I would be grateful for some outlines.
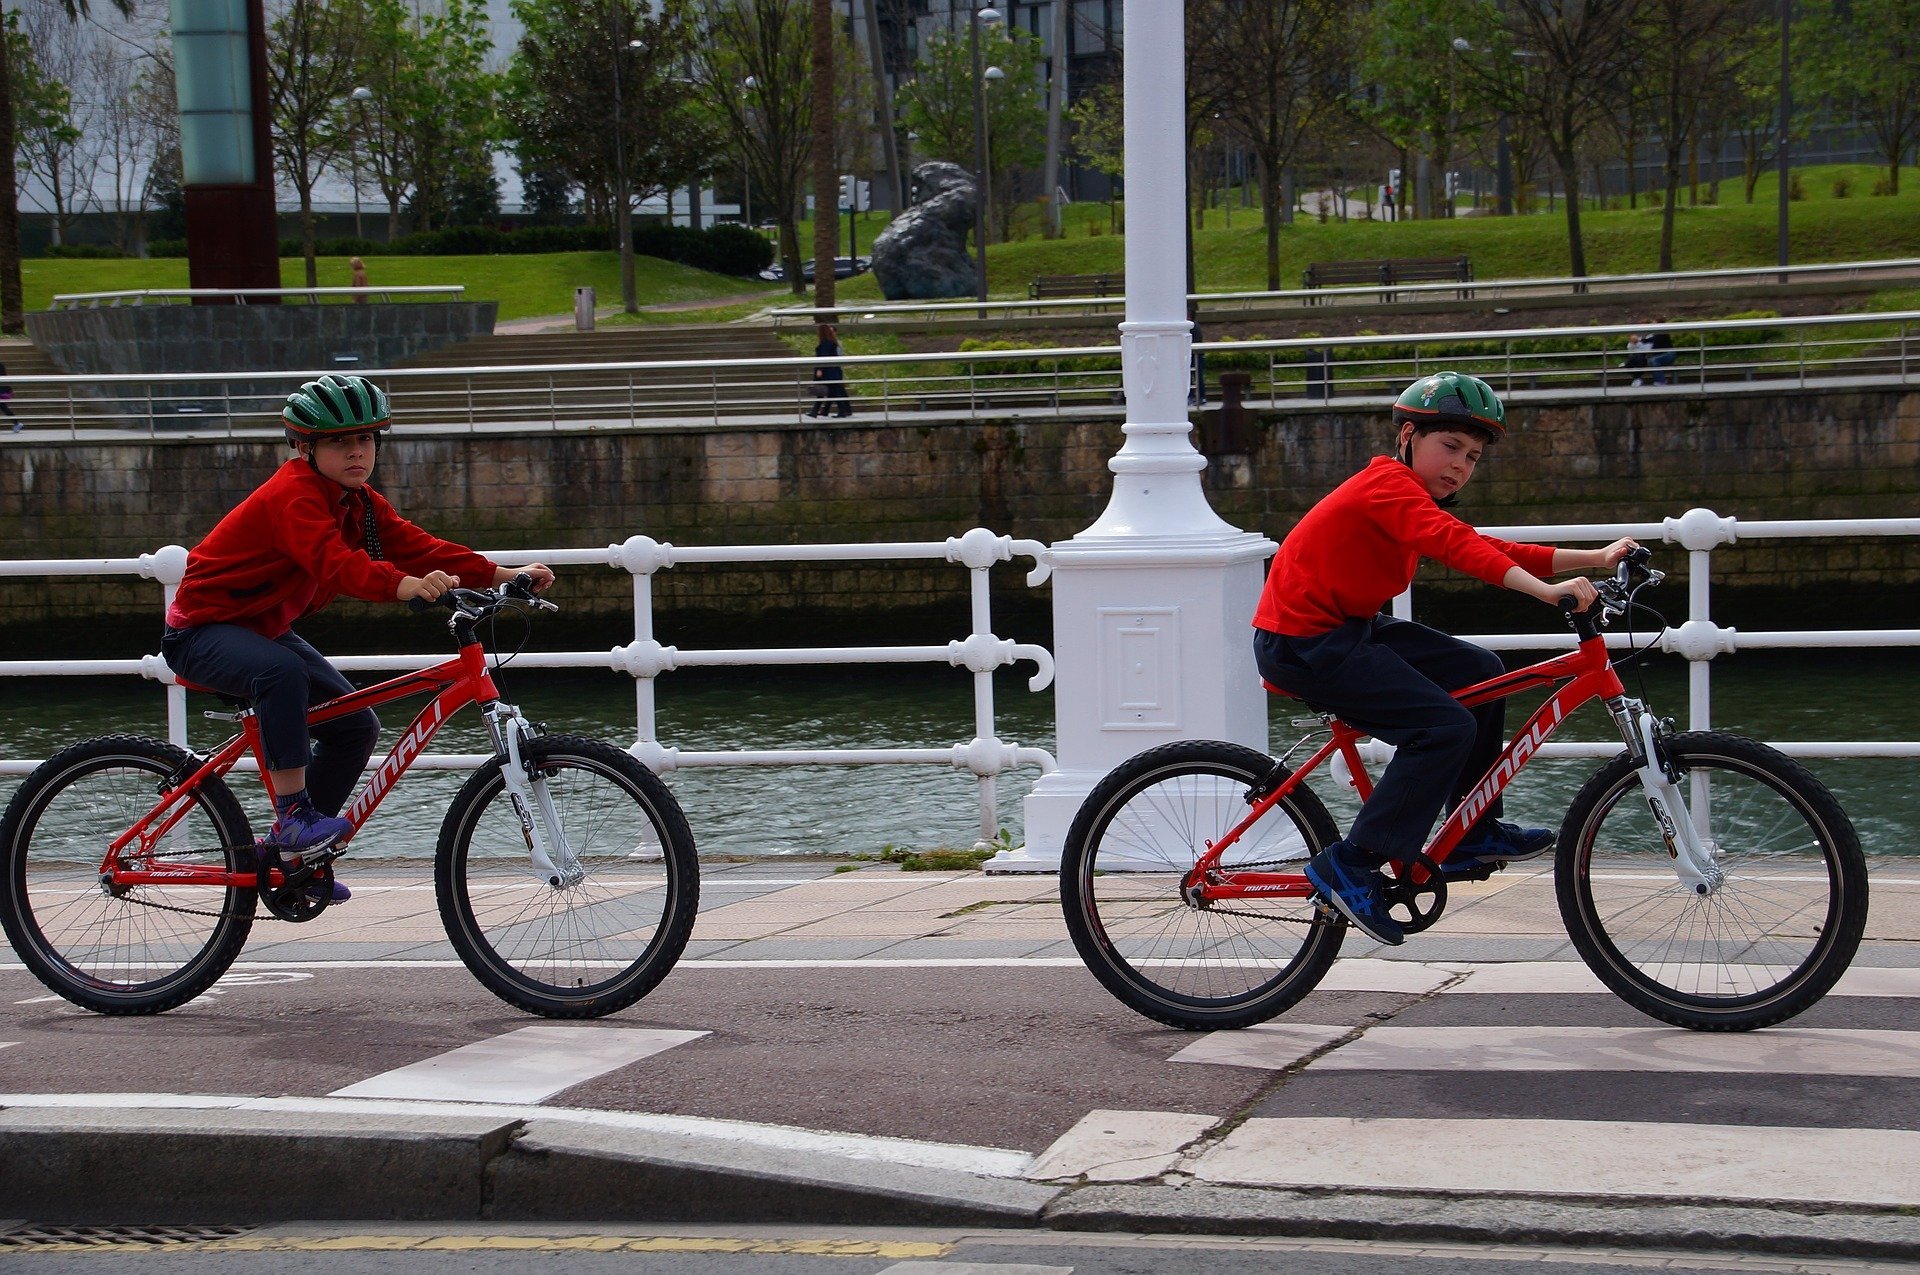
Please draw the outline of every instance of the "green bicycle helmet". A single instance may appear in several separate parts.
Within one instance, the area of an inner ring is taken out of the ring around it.
[[[283,419],[290,434],[309,440],[328,435],[374,431],[383,432],[391,428],[389,399],[384,392],[365,378],[356,374],[327,374],[304,384],[288,397],[283,412]]]
[[[1458,427],[1483,434],[1489,442],[1496,442],[1505,436],[1505,408],[1486,382],[1474,376],[1450,370],[1444,370],[1421,378],[1400,394],[1393,407],[1393,419],[1396,427],[1409,423],[1426,428]]]

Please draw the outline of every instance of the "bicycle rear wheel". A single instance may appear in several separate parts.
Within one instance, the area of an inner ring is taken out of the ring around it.
[[[73,745],[36,768],[15,794],[0,822],[0,921],[17,956],[47,987],[75,1004],[105,1014],[150,1014],[173,1008],[203,993],[229,969],[250,934],[257,892],[230,886],[154,885],[111,887],[99,879],[109,844],[151,809],[190,756],[169,742],[134,736],[108,736]],[[188,811],[157,847],[168,864],[250,871],[235,860],[253,840],[245,814],[221,778],[209,776],[187,799]],[[122,861],[132,869],[145,865],[129,856]]]
[[[1250,898],[1197,907],[1181,895],[1181,880],[1202,854],[1248,812],[1246,792],[1276,765],[1271,758],[1254,750],[1219,741],[1184,741],[1145,751],[1110,772],[1089,794],[1069,829],[1061,866],[1061,896],[1068,929],[1083,961],[1106,988],[1135,1011],[1168,1025],[1193,1030],[1236,1028],[1267,1020],[1294,1004],[1316,986],[1338,953],[1346,925],[1305,898]],[[1337,828],[1317,797],[1302,787],[1274,806],[1223,855],[1221,867],[1299,872],[1310,855],[1338,838]]]
[[[1867,871],[1854,829],[1843,810],[1816,777],[1792,759],[1758,742],[1715,731],[1668,736],[1664,748],[1682,776],[1679,786],[1725,880],[1710,895],[1697,895],[1677,879],[1664,839],[1643,797],[1636,768],[1624,753],[1612,760],[1578,792],[1563,823],[1556,867],[1559,910],[1577,951],[1604,984],[1640,1011],[1668,1023],[1703,1030],[1746,1030],[1785,1021],[1819,1000],[1846,970],[1860,942],[1867,914]]]
[[[698,869],[692,834],[670,790],[630,754],[598,741],[568,735],[530,739],[523,759],[530,779],[547,787],[569,849],[584,874],[575,884],[552,886],[531,867],[527,842],[497,759],[479,770],[457,794],[441,830],[434,872],[440,912],[451,942],[473,974],[502,1000],[533,1013],[562,1018],[598,1017],[627,1007],[652,990],[674,965],[687,943],[697,911]]]

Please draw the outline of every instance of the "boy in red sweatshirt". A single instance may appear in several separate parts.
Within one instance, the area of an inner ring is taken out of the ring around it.
[[[1396,754],[1344,838],[1314,856],[1305,871],[1315,888],[1359,929],[1382,943],[1401,944],[1406,936],[1382,900],[1382,863],[1409,860],[1423,849],[1436,815],[1455,804],[1492,763],[1505,741],[1504,700],[1466,709],[1449,692],[1501,674],[1505,666],[1495,653],[1381,610],[1411,583],[1420,558],[1430,558],[1485,581],[1553,603],[1570,594],[1582,610],[1596,598],[1586,577],[1549,584],[1543,577],[1560,571],[1610,569],[1635,545],[1629,538],[1592,551],[1513,543],[1480,534],[1448,512],[1487,447],[1504,436],[1504,407],[1484,381],[1447,370],[1419,380],[1399,397],[1392,412],[1397,430],[1395,455],[1379,457],[1316,504],[1282,542],[1254,619],[1256,664],[1266,681],[1396,747]],[[1554,833],[1500,822],[1497,799],[1448,859],[1448,865],[1479,866],[1533,858],[1552,849]]]
[[[275,824],[260,849],[268,868],[280,854],[325,849],[351,829],[338,814],[378,740],[380,723],[369,709],[308,729],[309,706],[349,692],[354,688],[317,650],[292,631],[292,625],[342,593],[367,601],[433,600],[454,587],[482,588],[505,582],[524,569],[542,590],[554,579],[547,567],[505,568],[463,546],[435,538],[402,516],[369,484],[380,435],[390,428],[388,396],[363,377],[326,375],[292,393],[283,412],[289,443],[299,453],[220,521],[190,555],[185,575],[167,614],[161,651],[176,676],[215,691],[254,702],[275,804]],[[349,897],[344,885],[331,885],[334,902]]]

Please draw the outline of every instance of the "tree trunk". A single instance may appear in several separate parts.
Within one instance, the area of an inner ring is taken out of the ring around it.
[[[18,188],[15,159],[17,141],[13,106],[10,59],[0,47],[0,332],[16,336],[24,331],[23,283],[21,275]]]
[[[317,287],[317,268],[312,199],[312,189],[310,185],[301,183],[297,191],[300,207],[301,234],[305,269],[306,287],[311,288]]]
[[[1675,213],[1681,177],[1681,146],[1671,138],[1666,146],[1665,181],[1666,192],[1663,210],[1659,260],[1658,270],[1662,272],[1673,272],[1673,244],[1675,221]]]
[[[1583,278],[1587,273],[1580,219],[1580,190],[1577,155],[1555,152],[1555,161],[1561,175],[1566,197],[1563,201],[1565,207],[1570,249],[1570,276]]]
[[[864,28],[875,91],[875,124],[882,146],[882,161],[887,172],[886,209],[898,213],[910,206],[912,193],[910,175],[901,171],[899,150],[894,121],[892,91],[886,72],[877,9],[880,0],[864,0]]]
[[[1263,158],[1262,165],[1262,198],[1266,246],[1267,278],[1267,291],[1280,291],[1279,252],[1280,206],[1283,199],[1281,171]]]
[[[1045,238],[1060,238],[1063,233],[1063,216],[1059,200],[1061,155],[1063,136],[1063,115],[1068,94],[1067,11],[1065,0],[1056,0],[1052,7],[1053,20],[1051,37],[1052,61],[1049,92],[1046,147],[1043,170],[1044,200],[1047,216]]]
[[[836,103],[833,42],[834,16],[832,0],[811,0],[811,168],[815,212],[813,246],[816,269],[814,284],[814,306],[824,309],[835,305],[835,258],[839,255],[838,184],[835,168],[835,107]]]

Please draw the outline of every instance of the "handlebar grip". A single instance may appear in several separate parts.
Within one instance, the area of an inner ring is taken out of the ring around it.
[[[422,614],[445,605],[444,600],[430,600],[417,597],[408,600],[407,605],[411,613]]]
[[[1571,614],[1576,613],[1578,609],[1578,599],[1570,593],[1560,595],[1556,602],[1557,607],[1566,613]]]

